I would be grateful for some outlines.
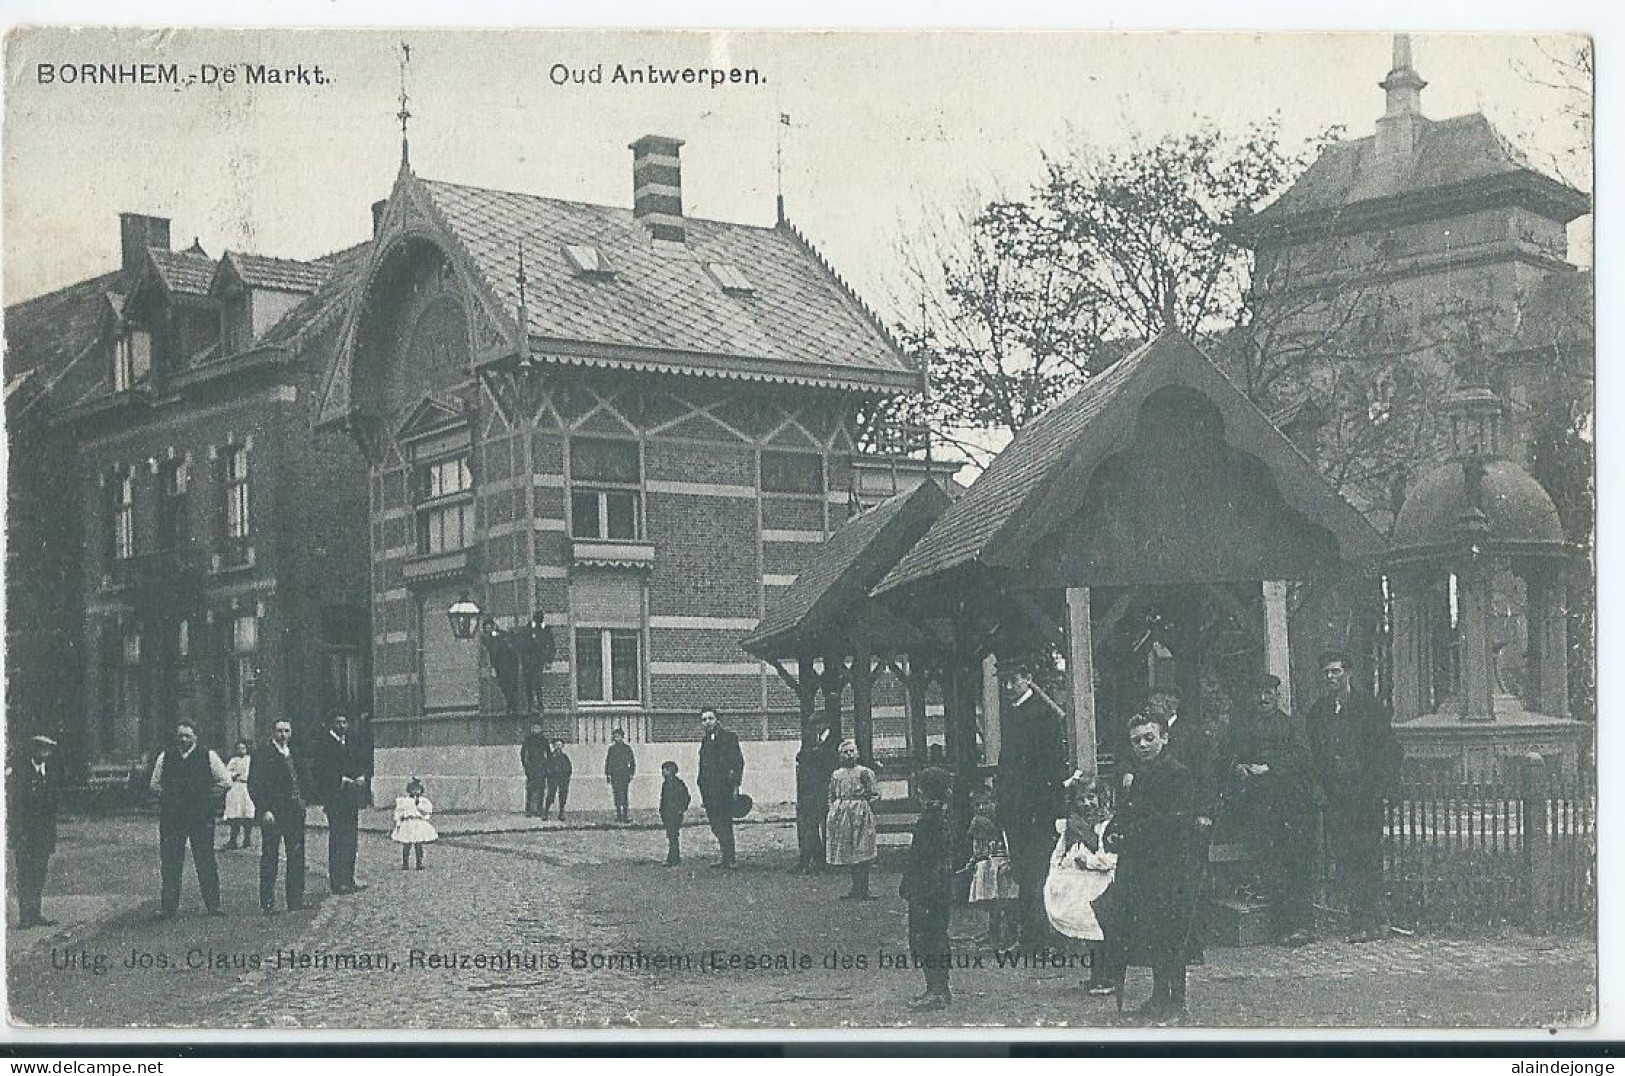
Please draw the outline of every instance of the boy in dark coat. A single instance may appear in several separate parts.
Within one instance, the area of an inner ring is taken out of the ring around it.
[[[571,761],[564,750],[564,740],[555,738],[551,744],[551,750],[546,760],[548,778],[546,795],[542,815],[544,819],[550,811],[556,796],[558,806],[558,820],[563,821],[573,769]]]
[[[629,805],[629,788],[636,771],[636,762],[633,750],[625,741],[625,732],[619,728],[612,731],[612,742],[606,752],[604,772],[606,779],[611,786],[616,812],[616,821],[624,823],[630,822]]]
[[[1142,714],[1130,719],[1128,734],[1134,761],[1111,826],[1119,856],[1111,906],[1127,962],[1151,967],[1154,993],[1135,1014],[1151,1022],[1177,1022],[1185,1016],[1186,964],[1201,957],[1194,925],[1202,867],[1198,853],[1204,845],[1197,823],[1198,795],[1190,769],[1166,752],[1167,729],[1159,714]]]
[[[912,829],[912,838],[899,893],[908,904],[909,958],[924,974],[926,990],[910,1007],[917,1012],[945,1009],[952,999],[949,983],[951,955],[949,920],[956,886],[951,837],[945,809],[951,793],[951,774],[933,766],[921,771],[916,777],[916,791],[922,803],[922,814]]]
[[[668,843],[668,851],[665,866],[675,866],[681,864],[680,845],[680,833],[684,815],[692,802],[688,786],[678,777],[679,767],[674,761],[665,761],[661,768],[663,779],[659,808],[661,820],[666,832]]]

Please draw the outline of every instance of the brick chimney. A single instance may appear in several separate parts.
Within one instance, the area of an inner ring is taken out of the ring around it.
[[[682,243],[685,239],[681,195],[679,150],[684,142],[674,138],[650,134],[644,136],[629,145],[634,154],[633,171],[634,216],[646,226],[654,238]]]
[[[1410,34],[1394,34],[1392,68],[1380,85],[1386,92],[1385,115],[1378,120],[1376,134],[1376,156],[1379,167],[1388,181],[1397,185],[1409,171],[1423,118],[1420,107],[1420,92],[1427,85],[1412,66]]]
[[[142,263],[149,248],[171,250],[170,219],[133,213],[120,213],[121,269],[126,272],[137,269]]]

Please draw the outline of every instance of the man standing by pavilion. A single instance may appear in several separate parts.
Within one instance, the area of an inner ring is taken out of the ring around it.
[[[178,910],[186,848],[189,842],[201,895],[209,916],[221,915],[219,878],[213,842],[214,822],[220,812],[217,803],[229,789],[231,780],[217,753],[199,746],[195,726],[184,720],[176,725],[174,744],[157,757],[149,789],[159,798],[160,814],[161,907],[157,918],[172,918]]]
[[[1340,885],[1347,901],[1351,942],[1362,943],[1382,939],[1382,843],[1385,795],[1397,778],[1402,754],[1386,711],[1374,697],[1352,687],[1352,663],[1346,651],[1328,651],[1320,659],[1328,690],[1312,707],[1308,721],[1308,734],[1317,773],[1326,796],[1327,830]]]
[[[1266,674],[1257,681],[1256,709],[1238,723],[1233,746],[1232,778],[1258,856],[1275,927],[1286,946],[1299,947],[1313,940],[1312,886],[1314,863],[1316,803],[1319,795],[1312,754],[1303,729],[1279,707],[1280,678]]]
[[[700,746],[697,780],[709,824],[719,844],[721,859],[715,866],[721,869],[735,868],[734,803],[742,780],[744,761],[738,738],[733,732],[723,727],[715,710],[707,708],[701,712],[702,737]]]
[[[1047,946],[1052,935],[1042,899],[1049,859],[1056,841],[1055,820],[1065,814],[1064,782],[1069,772],[1059,715],[1054,704],[1037,689],[1030,666],[1018,666],[1010,677],[1010,692],[1014,699],[1003,727],[996,788],[998,820],[1010,843],[1011,865],[1020,889],[1018,903],[1021,944],[1031,950]]]

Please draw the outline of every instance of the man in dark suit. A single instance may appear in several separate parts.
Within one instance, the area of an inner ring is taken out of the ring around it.
[[[506,712],[513,715],[518,709],[521,692],[519,669],[519,657],[509,633],[501,630],[492,617],[487,616],[482,621],[480,635],[482,648],[495,674],[506,705]]]
[[[519,633],[518,650],[523,669],[524,691],[528,706],[533,713],[540,715],[543,711],[543,695],[544,673],[555,658],[556,648],[553,631],[547,624],[545,613],[538,611],[533,614],[531,623]]]
[[[1038,690],[1029,667],[1018,666],[1010,678],[1010,692],[1014,700],[1002,721],[997,783],[997,818],[1010,843],[1011,866],[1019,886],[1018,915],[1022,945],[1032,949],[1046,946],[1052,937],[1042,897],[1049,859],[1056,841],[1055,820],[1065,814],[1064,782],[1070,771],[1064,747],[1060,715],[1054,703]]]
[[[42,915],[42,896],[47,877],[49,861],[57,842],[57,819],[60,801],[60,780],[54,758],[56,741],[44,734],[31,737],[29,759],[16,769],[7,772],[9,837],[14,857],[19,909],[18,929],[55,925]]]
[[[1279,677],[1264,674],[1257,682],[1256,708],[1238,723],[1232,750],[1232,787],[1260,863],[1265,892],[1270,900],[1275,928],[1288,947],[1298,947],[1313,940],[1312,888],[1314,864],[1316,806],[1319,795],[1311,750],[1300,724],[1279,708]]]
[[[186,846],[190,844],[201,896],[209,915],[221,915],[219,879],[213,840],[215,818],[221,813],[220,802],[232,782],[217,753],[199,746],[195,727],[188,721],[177,725],[173,745],[158,756],[150,782],[151,791],[160,799],[161,908],[157,918],[171,918],[178,910]]]
[[[625,732],[615,728],[612,732],[612,742],[606,751],[604,775],[611,788],[618,822],[629,823],[629,788],[636,771],[636,762],[633,750],[625,740]]]
[[[823,870],[826,853],[824,828],[829,807],[829,790],[830,778],[839,764],[837,745],[829,725],[820,723],[812,736],[797,753],[796,764],[798,863],[796,873],[814,873]]]
[[[1195,925],[1205,843],[1198,821],[1195,781],[1188,767],[1166,751],[1167,731],[1159,714],[1133,716],[1128,723],[1132,761],[1111,827],[1110,848],[1120,855],[1104,922],[1118,949],[1106,957],[1108,976],[1118,976],[1124,962],[1151,967],[1153,977],[1153,995],[1135,1014],[1151,1022],[1178,1022],[1185,1016],[1186,964],[1200,959],[1201,949]]]
[[[249,795],[257,810],[262,831],[259,895],[264,915],[275,914],[275,892],[280,850],[286,851],[285,897],[288,910],[304,909],[305,861],[305,817],[307,800],[298,770],[299,760],[291,750],[292,724],[286,719],[274,722],[270,744],[256,755],[248,779]]]
[[[709,824],[719,844],[721,859],[715,866],[722,869],[732,869],[735,865],[735,840],[733,822],[733,806],[742,780],[744,761],[737,735],[722,726],[714,709],[704,709],[701,714],[702,733],[697,780]]]
[[[1397,780],[1402,754],[1386,711],[1374,697],[1352,687],[1352,662],[1345,652],[1331,651],[1322,655],[1322,666],[1328,690],[1309,711],[1308,734],[1318,776],[1326,797],[1327,829],[1339,881],[1347,899],[1351,942],[1370,942],[1383,938],[1381,907],[1382,885],[1381,846],[1384,822],[1384,797]]]
[[[521,746],[521,763],[526,781],[525,814],[535,817],[543,814],[544,793],[547,780],[549,742],[540,723],[533,723]]]
[[[566,752],[564,739],[555,738],[551,741],[546,766],[547,775],[543,813],[544,818],[550,811],[556,798],[558,805],[558,820],[563,822],[569,793],[569,788],[573,773],[573,764]]]
[[[348,720],[346,714],[334,713],[330,719],[328,730],[317,736],[311,757],[312,790],[323,807],[328,824],[328,867],[331,891],[336,895],[353,893],[367,887],[355,879],[359,811],[361,804],[370,800],[367,778],[361,759],[348,740]]]

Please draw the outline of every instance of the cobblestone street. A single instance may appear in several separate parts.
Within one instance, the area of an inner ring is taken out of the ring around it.
[[[262,917],[255,896],[257,851],[220,854],[227,917],[204,918],[189,870],[180,919],[152,923],[158,885],[155,821],[142,817],[67,823],[46,896],[46,913],[64,922],[48,931],[12,935],[8,961],[11,1012],[24,1024],[297,1027],[756,1027],[858,1025],[1111,1025],[1117,1006],[1083,995],[1081,968],[1003,968],[961,939],[955,950],[971,967],[954,970],[954,1007],[923,1020],[905,1007],[920,985],[918,972],[880,966],[905,945],[905,907],[895,895],[900,848],[885,847],[874,903],[839,902],[844,876],[793,876],[794,828],[778,822],[740,827],[741,869],[730,874],[709,869],[714,846],[703,825],[685,830],[685,865],[663,869],[664,836],[656,829],[464,833],[429,847],[426,871],[401,872],[396,847],[374,832],[362,834],[360,874],[372,887],[348,898],[327,895],[324,831],[311,831],[310,912]],[[1400,938],[1361,947],[1328,940],[1293,953],[1277,948],[1215,949],[1191,977],[1192,1023],[1211,1026],[1560,1026],[1588,1022],[1595,1007],[1595,949],[1588,939],[1507,934],[1486,938]],[[979,932],[981,915],[960,910],[953,928],[957,940]],[[1136,969],[1129,980],[1131,1005],[1149,990],[1148,975]],[[757,957],[800,966],[757,969]]]

